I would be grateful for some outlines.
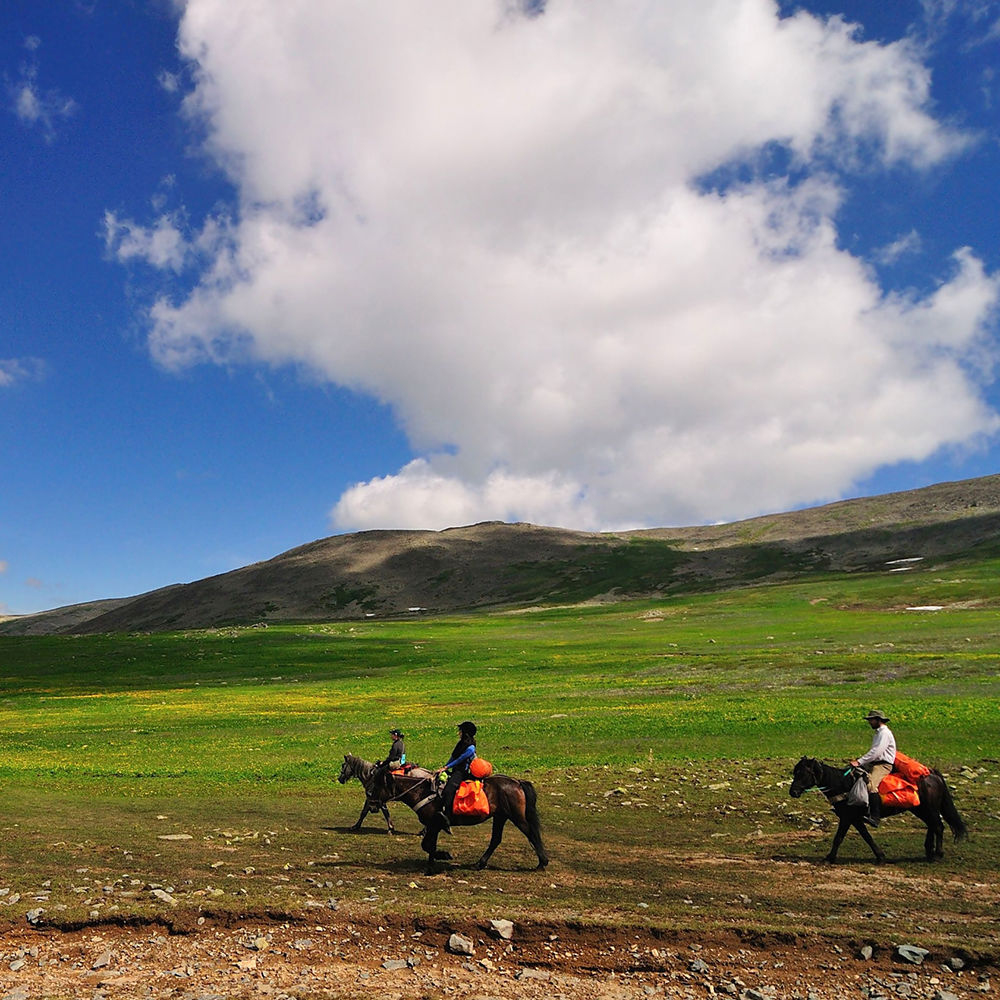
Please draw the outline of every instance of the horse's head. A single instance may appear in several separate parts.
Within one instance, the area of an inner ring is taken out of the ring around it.
[[[789,790],[790,797],[798,798],[807,790],[821,783],[821,775],[818,768],[818,763],[814,758],[802,757],[793,769],[792,781]]]
[[[355,772],[350,755],[344,754],[344,760],[338,778],[338,782],[343,784],[355,776]]]

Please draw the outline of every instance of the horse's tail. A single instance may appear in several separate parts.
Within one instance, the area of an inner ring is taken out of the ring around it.
[[[519,780],[525,799],[525,815],[528,826],[528,838],[538,855],[540,867],[545,867],[548,863],[548,856],[543,845],[541,833],[541,823],[537,807],[537,791],[529,780]]]
[[[968,828],[956,808],[949,786],[939,771],[933,768],[932,772],[940,779],[942,789],[941,802],[941,814],[949,826],[956,841],[964,840],[968,834]]]

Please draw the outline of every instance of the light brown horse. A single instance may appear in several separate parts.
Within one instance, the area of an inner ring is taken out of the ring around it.
[[[550,862],[542,841],[537,804],[537,794],[532,783],[500,774],[496,774],[482,780],[489,807],[487,816],[472,816],[454,815],[450,821],[452,826],[474,825],[493,819],[492,835],[488,847],[475,866],[482,870],[502,840],[503,829],[509,819],[527,838],[538,858],[537,869],[544,869]],[[383,774],[375,775],[373,791],[383,801],[401,801],[410,807],[425,826],[425,833],[421,843],[428,856],[427,873],[433,873],[435,861],[450,860],[451,854],[437,849],[437,840],[442,828],[442,816],[439,811],[437,794],[432,780],[408,775]]]
[[[396,833],[385,802],[374,794],[373,785],[376,774],[384,765],[366,760],[351,754],[345,754],[344,759],[338,779],[339,783],[344,784],[353,778],[357,778],[365,790],[365,802],[357,822],[350,828],[354,831],[359,831],[366,816],[377,811],[381,812],[387,824],[387,833],[392,834]],[[433,772],[415,766],[412,773],[420,777],[431,777]]]

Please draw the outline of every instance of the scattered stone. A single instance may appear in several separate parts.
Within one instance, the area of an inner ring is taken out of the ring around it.
[[[382,963],[382,968],[388,971],[399,971],[408,968],[408,963],[404,960],[389,959]]]
[[[454,954],[470,956],[474,954],[474,944],[472,940],[460,934],[454,933],[450,937],[447,945],[448,951]]]
[[[15,972],[20,971],[25,965],[25,960],[22,958],[18,958],[10,963],[10,971]]]
[[[521,968],[515,976],[516,980],[535,980],[546,981],[550,978],[550,974],[546,971],[532,968]]]
[[[960,971],[965,968],[965,963],[963,959],[957,956],[953,956],[948,959],[948,966],[954,971]]]
[[[863,945],[859,951],[859,957],[866,962],[872,959],[874,952],[872,945]]]
[[[161,902],[171,905],[176,905],[176,901],[172,895],[161,888],[154,888],[151,893],[153,897]]]
[[[109,967],[113,958],[110,951],[104,951],[95,961],[92,966],[93,970]]]
[[[933,994],[933,1000],[959,1000],[958,996],[949,990],[937,989]]]
[[[492,928],[496,935],[504,940],[511,940],[513,935],[514,925],[510,920],[504,919],[492,919],[491,924]]]
[[[710,970],[709,965],[699,958],[694,958],[689,964],[690,971],[701,974],[707,974]]]
[[[897,947],[896,952],[899,957],[910,964],[920,965],[929,954],[928,950],[917,946],[904,944]]]
[[[179,834],[158,835],[157,839],[172,841],[180,841],[191,840],[193,839],[192,835],[183,833],[177,833]]]
[[[35,908],[28,911],[25,916],[28,923],[35,925],[40,923],[44,912],[44,908]]]

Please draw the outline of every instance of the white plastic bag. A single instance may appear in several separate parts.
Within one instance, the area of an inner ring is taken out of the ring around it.
[[[867,784],[867,775],[861,774],[855,782],[847,796],[847,801],[850,806],[863,807],[867,808],[869,804],[869,794]]]

